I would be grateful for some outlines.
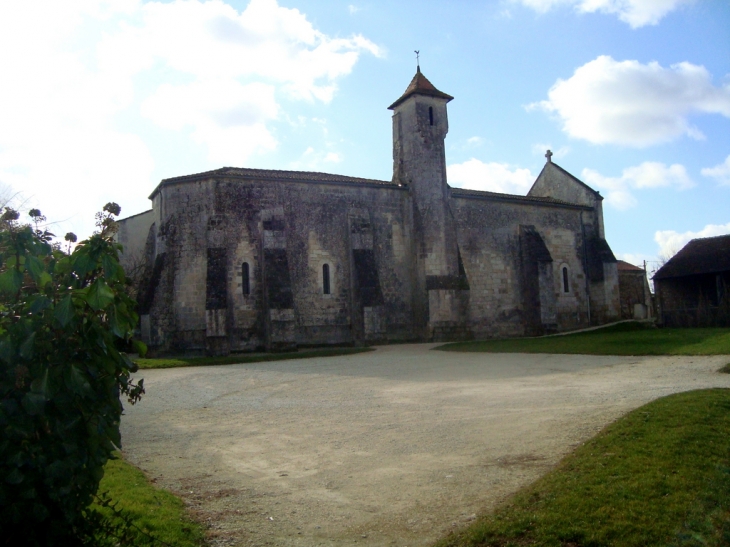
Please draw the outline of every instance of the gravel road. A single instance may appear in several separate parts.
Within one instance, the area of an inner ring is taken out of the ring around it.
[[[709,387],[730,387],[730,375],[716,373],[729,357],[633,357],[458,353],[430,351],[434,344],[383,346],[373,352],[348,356],[224,366],[140,371],[148,391],[141,403],[127,410],[122,425],[125,457],[148,473],[160,485],[181,495],[196,518],[208,524],[211,545],[338,546],[423,546],[460,527],[550,469],[562,456],[628,410],[669,393]]]

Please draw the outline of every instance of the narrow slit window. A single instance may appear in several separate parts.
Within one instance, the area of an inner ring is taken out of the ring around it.
[[[568,268],[563,266],[562,270],[563,288],[563,292],[568,294],[569,290],[569,283]]]
[[[331,290],[330,283],[330,269],[328,264],[324,264],[322,268],[323,293],[324,294],[330,294]]]
[[[243,295],[250,295],[250,276],[249,265],[247,262],[243,262],[241,272],[241,281],[242,291]]]
[[[433,126],[434,124],[434,118],[433,111],[433,107],[429,107],[429,117],[430,125]]]

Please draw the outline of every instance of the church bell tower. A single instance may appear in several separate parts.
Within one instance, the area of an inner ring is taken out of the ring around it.
[[[446,178],[445,149],[445,138],[448,131],[447,104],[453,97],[440,91],[423,75],[419,68],[403,95],[388,108],[393,111],[393,181],[409,188],[413,210],[413,219],[415,292],[413,305],[416,324],[421,328],[423,338],[430,340],[459,337],[459,330],[463,329],[466,307],[463,299],[468,296],[468,284],[459,255],[456,233],[456,225],[449,203],[449,189]]]

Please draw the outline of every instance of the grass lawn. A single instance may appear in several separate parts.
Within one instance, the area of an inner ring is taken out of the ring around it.
[[[163,542],[154,545],[170,545],[178,547],[198,547],[205,545],[202,527],[187,518],[183,503],[179,498],[171,493],[154,486],[140,470],[126,462],[121,458],[107,462],[104,475],[99,488],[99,492],[106,492],[118,509],[130,515],[135,526]],[[110,516],[108,509],[97,507],[105,515]]]
[[[438,543],[438,547],[515,546],[595,547],[602,546],[713,546],[730,545],[730,389],[714,389],[681,393],[653,401],[618,420],[564,459],[555,470],[518,493],[510,502],[488,515],[479,518],[466,530],[451,535]]]
[[[545,353],[611,355],[715,355],[730,354],[730,328],[700,328],[690,329],[658,328],[642,323],[622,323],[608,328],[560,336],[533,338],[502,339],[453,343],[440,346],[434,349],[445,351],[506,353]]]
[[[354,354],[371,351],[373,348],[361,347],[336,347],[329,348],[306,349],[294,352],[272,353],[243,353],[220,357],[172,358],[138,358],[134,360],[140,369],[163,368],[239,364],[256,362],[311,358]]]

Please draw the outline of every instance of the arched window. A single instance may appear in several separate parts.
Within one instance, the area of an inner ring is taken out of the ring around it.
[[[322,278],[323,294],[330,294],[331,289],[330,284],[330,269],[328,264],[324,264],[322,267]]]
[[[242,291],[243,295],[250,295],[250,271],[249,264],[243,261],[241,271],[241,283]]]
[[[569,281],[568,268],[565,266],[563,266],[562,271],[563,288],[563,292],[566,293],[570,292],[569,289]]]
[[[430,125],[433,126],[434,124],[434,118],[433,111],[433,107],[429,107],[429,117]]]

